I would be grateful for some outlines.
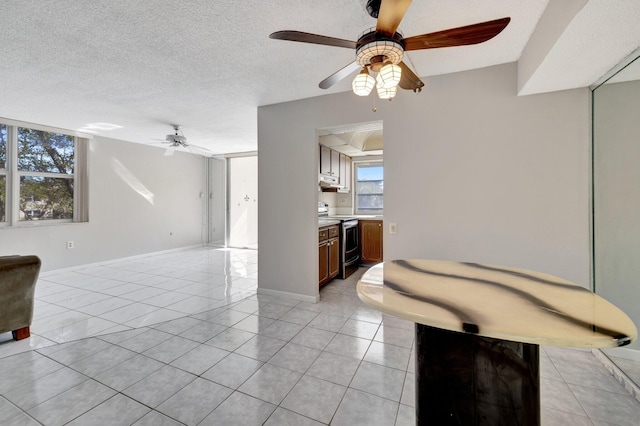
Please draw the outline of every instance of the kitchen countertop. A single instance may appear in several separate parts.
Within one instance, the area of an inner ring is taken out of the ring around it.
[[[382,220],[384,216],[380,215],[361,215],[351,214],[347,214],[345,215],[330,215],[329,218],[339,218],[337,219],[344,218],[367,219],[374,220]]]
[[[332,219],[318,219],[318,228],[328,227],[329,226],[338,225],[341,223],[340,220]]]

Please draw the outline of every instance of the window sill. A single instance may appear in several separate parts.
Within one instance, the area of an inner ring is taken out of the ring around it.
[[[73,225],[82,224],[86,224],[90,222],[77,222],[65,220],[48,220],[46,221],[36,221],[20,222],[14,225],[10,225],[5,223],[0,223],[0,230],[5,229],[22,229],[42,227],[55,226]]]

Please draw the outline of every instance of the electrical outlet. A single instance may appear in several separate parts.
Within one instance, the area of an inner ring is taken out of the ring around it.
[[[72,241],[67,241],[66,244],[66,248],[69,249],[73,249],[74,247],[74,242]]]
[[[389,233],[392,235],[397,234],[397,227],[396,223],[390,223],[389,226]]]

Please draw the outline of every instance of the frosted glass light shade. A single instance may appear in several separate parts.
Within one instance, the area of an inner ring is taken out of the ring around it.
[[[378,85],[376,86],[377,90],[378,96],[381,99],[391,99],[396,96],[397,90],[397,86],[396,86],[389,88],[383,88]]]
[[[380,69],[377,79],[377,86],[386,89],[398,86],[401,76],[401,67],[392,63],[388,63]]]
[[[368,96],[373,88],[375,84],[375,80],[368,72],[367,68],[363,67],[362,71],[355,77],[352,83],[352,88],[355,95],[362,96]]]

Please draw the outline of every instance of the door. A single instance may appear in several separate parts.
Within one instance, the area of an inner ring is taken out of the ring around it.
[[[337,276],[339,272],[339,262],[340,258],[339,241],[336,237],[328,242],[329,246],[329,267],[328,265],[329,271],[328,273],[330,278]]]
[[[324,146],[320,145],[320,174],[325,175],[331,175],[331,150]]]
[[[362,262],[367,263],[375,263],[382,262],[383,258],[382,250],[383,246],[382,235],[382,221],[362,220],[360,222],[362,245],[361,243]]]
[[[229,246],[234,247],[258,249],[258,200],[257,155],[249,157],[234,157],[228,159],[228,201],[229,211],[228,216],[229,238]]]
[[[340,170],[340,153],[336,151],[331,150],[331,175],[339,178]]]
[[[328,280],[329,276],[329,243],[325,241],[325,242],[319,244],[319,285],[321,285]]]

